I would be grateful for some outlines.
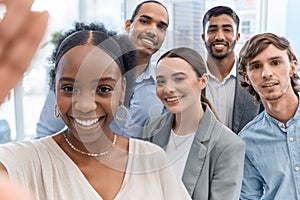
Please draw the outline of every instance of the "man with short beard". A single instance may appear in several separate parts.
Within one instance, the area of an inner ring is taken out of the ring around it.
[[[234,51],[235,45],[240,38],[239,27],[239,17],[231,8],[224,6],[218,6],[212,8],[206,12],[202,20],[203,29],[202,38],[205,44],[208,53],[207,58],[207,63],[209,79],[208,85],[206,88],[205,95],[211,102],[215,108],[218,115],[221,121],[234,132],[237,133],[260,112],[260,105],[254,103],[251,96],[239,84],[243,78],[237,73],[237,59]]]

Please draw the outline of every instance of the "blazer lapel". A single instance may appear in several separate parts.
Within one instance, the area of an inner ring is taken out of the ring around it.
[[[197,138],[193,143],[191,148],[187,162],[185,167],[184,172],[182,179],[183,182],[190,196],[192,196],[194,192],[195,187],[201,173],[206,156],[207,150],[207,148],[203,145],[201,143]]]
[[[168,113],[165,119],[164,119],[159,123],[161,123],[159,127],[161,127],[161,128],[154,130],[152,134],[153,134],[153,137],[149,140],[152,142],[158,145],[163,148],[167,145],[168,142],[171,129],[174,117],[174,115],[170,113]]]
[[[232,129],[236,134],[240,126],[241,119],[243,119],[244,109],[246,105],[244,104],[247,103],[245,96],[245,94],[247,91],[240,86],[240,83],[243,79],[241,75],[237,74],[236,85],[234,102],[233,113],[232,125]]]
[[[212,133],[215,126],[215,122],[216,120],[212,112],[208,107],[203,104],[202,104],[204,108],[207,107],[203,118],[200,123],[190,150],[187,161],[184,171],[182,179],[185,186],[190,196],[192,196],[194,192],[196,184],[202,171],[204,163],[206,158],[207,152],[209,152],[212,147],[208,143]]]

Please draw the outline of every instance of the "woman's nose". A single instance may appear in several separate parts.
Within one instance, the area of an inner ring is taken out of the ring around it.
[[[75,97],[74,98],[74,108],[79,111],[83,113],[87,113],[96,109],[95,95],[91,94],[80,94]]]
[[[175,89],[174,88],[172,85],[169,84],[164,87],[164,92],[167,93],[173,93]]]

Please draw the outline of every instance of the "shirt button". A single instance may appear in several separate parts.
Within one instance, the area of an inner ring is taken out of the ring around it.
[[[290,137],[289,140],[290,142],[294,142],[294,138],[292,137]]]
[[[294,171],[299,171],[300,169],[300,167],[296,166],[294,169],[296,170]]]
[[[278,126],[283,127],[284,125],[284,124],[280,122],[279,121]]]

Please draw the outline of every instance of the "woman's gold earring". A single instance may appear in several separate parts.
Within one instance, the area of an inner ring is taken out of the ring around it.
[[[58,107],[56,103],[54,106],[54,117],[57,118],[60,116],[59,112],[57,112],[57,109]]]
[[[296,73],[294,72],[293,73],[292,71],[291,76],[293,79],[296,75]]]
[[[128,112],[129,112],[127,108],[125,107],[123,103],[121,103],[121,106],[120,104],[117,110],[116,117],[115,115],[116,119],[118,119],[120,121],[126,120],[128,116]]]

